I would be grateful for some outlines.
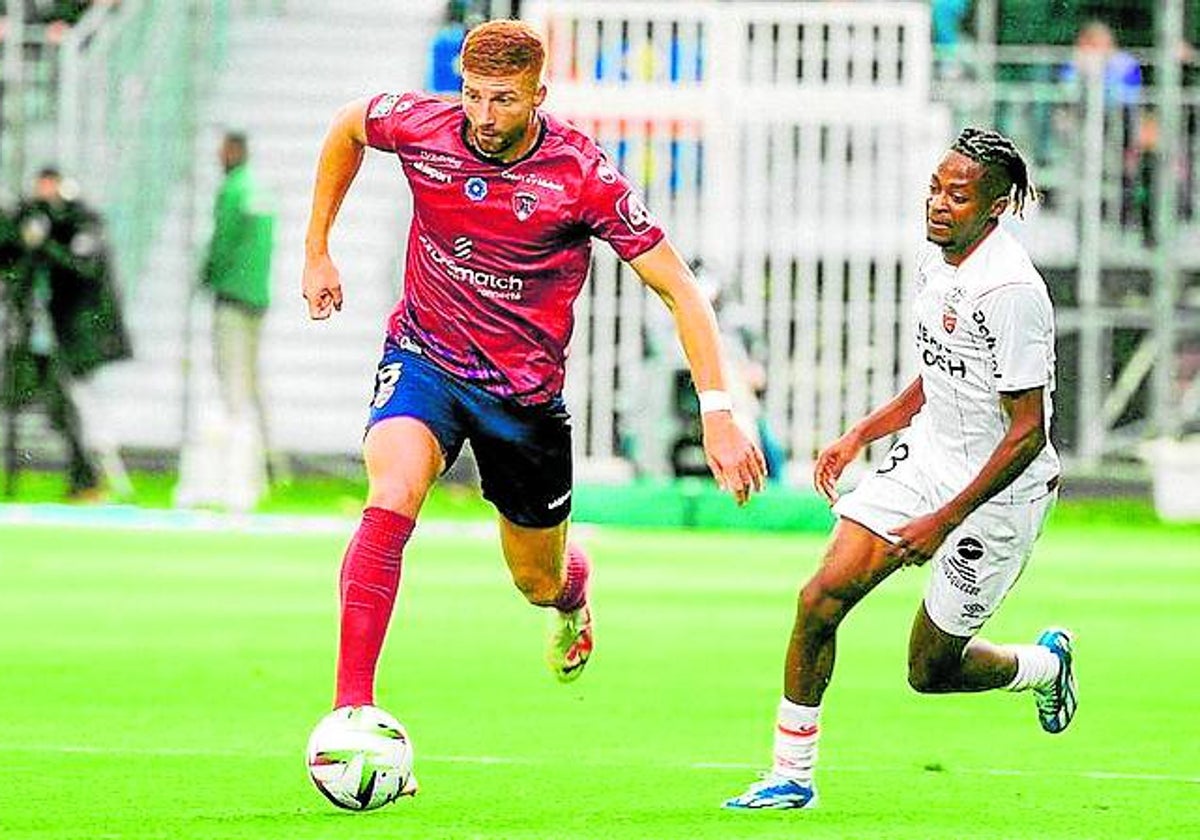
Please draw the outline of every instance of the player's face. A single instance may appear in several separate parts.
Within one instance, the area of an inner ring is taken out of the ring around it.
[[[462,101],[468,124],[468,134],[471,144],[485,155],[504,161],[512,160],[526,152],[536,136],[535,111],[545,98],[546,90],[531,71],[509,76],[483,76],[464,71],[463,76]]]
[[[929,194],[926,204],[927,239],[940,247],[950,262],[961,261],[991,229],[1007,204],[1007,197],[995,198],[989,195],[984,180],[985,169],[981,164],[960,153],[951,151],[943,159],[931,177]]]

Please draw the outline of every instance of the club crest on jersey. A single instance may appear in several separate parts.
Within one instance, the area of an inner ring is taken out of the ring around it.
[[[487,181],[479,177],[472,177],[467,179],[464,186],[464,192],[467,198],[475,202],[479,202],[486,198],[488,191]]]
[[[649,211],[639,197],[632,191],[627,191],[616,201],[615,208],[619,216],[626,224],[633,234],[642,234],[651,228],[653,224],[653,219]]]
[[[524,190],[518,190],[513,193],[512,200],[512,209],[518,220],[523,222],[530,218],[538,204],[539,199],[536,193]]]
[[[953,333],[957,324],[957,314],[953,307],[947,304],[944,309],[942,316],[942,324],[943,328],[947,334]]]

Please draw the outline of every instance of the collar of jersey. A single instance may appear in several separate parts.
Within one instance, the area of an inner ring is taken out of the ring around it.
[[[468,124],[464,113],[459,134],[461,140],[472,157],[481,162],[490,164],[499,168],[509,168],[527,160],[539,150],[547,133],[547,126],[544,117],[539,113],[537,117],[539,125],[538,134],[535,142],[527,152],[519,158],[506,162],[499,161],[482,154],[471,144],[467,137],[467,128]]]

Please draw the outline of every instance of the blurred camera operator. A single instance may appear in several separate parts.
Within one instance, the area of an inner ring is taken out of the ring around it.
[[[80,396],[90,403],[89,377],[103,365],[132,355],[112,280],[110,263],[100,216],[73,195],[57,168],[47,166],[37,174],[32,195],[19,206],[14,221],[17,239],[15,259],[6,275],[7,299],[13,326],[6,354],[4,398],[18,410],[34,402],[44,405],[53,428],[63,437],[68,456],[68,497],[80,501],[98,501],[104,493],[100,464],[88,449],[96,450],[114,490],[128,492],[127,481],[114,442],[97,437],[89,448],[77,403]],[[102,431],[104,423],[89,431]]]

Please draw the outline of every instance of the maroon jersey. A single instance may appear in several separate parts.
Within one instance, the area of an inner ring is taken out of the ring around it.
[[[465,116],[460,104],[417,93],[377,95],[370,103],[365,126],[370,146],[396,154],[412,189],[415,207],[409,233],[403,295],[389,318],[389,334],[398,341],[408,338],[441,367],[492,392],[528,404],[547,402],[562,391],[568,342],[574,326],[573,307],[589,268],[592,236],[608,241],[621,259],[631,260],[657,245],[665,236],[627,180],[611,165],[595,142],[571,127],[542,113],[539,140],[521,160],[503,164],[478,155],[464,140]]]

